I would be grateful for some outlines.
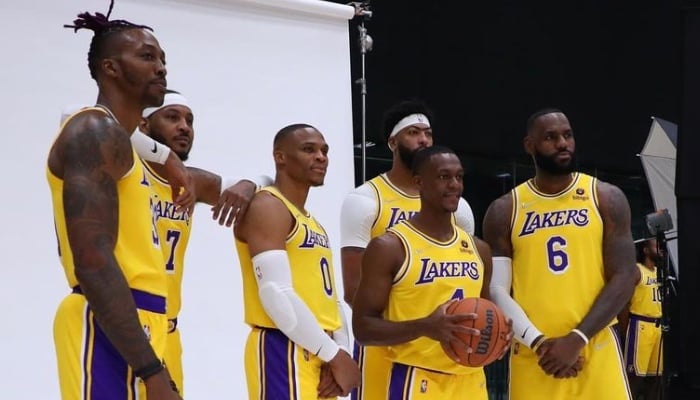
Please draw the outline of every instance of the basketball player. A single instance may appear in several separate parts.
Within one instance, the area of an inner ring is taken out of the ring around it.
[[[510,396],[511,400],[630,399],[618,341],[612,327],[616,322],[616,316],[630,298],[640,273],[634,264],[634,248],[631,233],[629,205],[625,196],[619,188],[579,172],[573,172],[575,145],[574,135],[566,115],[556,109],[545,109],[535,113],[528,119],[524,144],[526,151],[533,158],[536,172],[534,177],[493,202],[488,208],[484,221],[484,238],[490,245],[494,256],[491,295],[494,300],[513,321],[515,336],[521,343],[514,346],[510,359]],[[577,371],[575,366],[579,356],[583,357],[582,371]]]
[[[359,368],[347,351],[349,336],[334,284],[332,256],[328,237],[324,229],[305,208],[309,189],[323,184],[328,164],[328,146],[322,134],[315,128],[306,124],[294,124],[281,129],[275,136],[273,153],[276,169],[275,183],[258,191],[253,198],[245,215],[234,227],[237,249],[242,268],[245,316],[245,321],[252,329],[247,341],[245,352],[245,364],[249,398],[263,400],[328,398],[346,394],[360,383]]]
[[[453,151],[437,145],[418,151],[413,162],[413,172],[420,195],[420,211],[408,219],[392,226],[383,234],[371,240],[363,256],[361,280],[353,304],[353,331],[357,340],[365,346],[389,346],[387,353],[391,363],[389,389],[382,396],[374,397],[393,400],[404,399],[488,399],[484,367],[472,368],[456,363],[457,355],[451,351],[450,341],[464,342],[453,333],[478,334],[478,330],[463,326],[459,322],[476,318],[475,314],[446,315],[445,310],[451,301],[468,297],[487,297],[491,270],[491,254],[487,244],[453,224],[453,215],[461,200],[463,171],[460,160]],[[453,268],[441,268],[445,263],[461,266]],[[452,352],[448,357],[441,345]]]
[[[424,103],[416,100],[407,100],[398,103],[386,111],[384,118],[384,134],[393,155],[391,169],[361,185],[346,196],[341,211],[341,256],[345,301],[352,307],[353,299],[360,280],[361,262],[366,247],[371,239],[380,235],[396,223],[409,218],[420,209],[420,198],[411,171],[412,158],[416,151],[433,145],[433,132],[430,123],[433,117],[432,112]],[[369,400],[380,398],[386,394],[391,364],[386,354],[387,349],[374,346],[365,348],[355,343],[354,356],[360,365],[363,376],[362,384],[353,394],[353,400],[360,399]],[[474,218],[470,206],[464,199],[460,199],[454,218],[456,224],[470,234],[474,234]]]
[[[168,296],[167,301],[168,333],[164,360],[173,379],[183,396],[182,348],[177,318],[181,308],[181,293],[185,254],[189,240],[192,224],[192,213],[175,211],[168,180],[164,176],[164,167],[154,162],[148,162],[145,169],[153,190],[153,206],[157,219],[156,226],[163,254],[164,268],[168,275]],[[175,91],[167,89],[162,106],[145,108],[142,113],[143,118],[139,126],[140,130],[158,142],[168,146],[182,161],[186,161],[192,148],[194,137],[194,116],[186,97]],[[248,180],[242,180],[232,185],[233,181],[201,169],[189,167],[190,174],[195,181],[196,201],[214,206],[214,219],[219,219],[219,223],[231,226],[233,219],[244,214],[258,184],[262,186],[270,184],[272,179],[265,177],[258,178],[259,183]]]
[[[660,260],[656,239],[652,238],[637,244],[637,265],[641,274],[641,278],[636,287],[630,301],[619,315],[620,331],[625,336],[624,357],[630,385],[634,399],[655,400],[661,397],[661,378],[663,370],[662,333],[660,323],[662,309],[659,286],[657,280],[657,264]]]
[[[165,54],[149,28],[121,20],[110,21],[108,15],[81,13],[70,28],[94,31],[88,55],[89,69],[99,88],[96,106],[78,112],[64,122],[48,154],[47,176],[52,198],[60,258],[72,293],[61,302],[54,321],[54,334],[62,400],[110,398],[123,399],[143,398],[171,400],[179,397],[162,362],[167,330],[166,304],[167,284],[150,202],[150,189],[143,166],[128,139],[139,123],[142,108],[162,104],[166,86]]]

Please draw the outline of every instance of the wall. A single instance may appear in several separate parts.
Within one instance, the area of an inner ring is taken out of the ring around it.
[[[195,112],[196,141],[189,164],[230,176],[272,175],[271,140],[278,129],[292,122],[307,122],[321,129],[330,145],[331,163],[325,186],[311,191],[308,207],[326,227],[336,250],[339,242],[338,215],[343,195],[353,187],[351,89],[348,19],[352,17],[352,7],[311,0],[266,0],[150,1],[117,0],[112,17],[151,26],[167,54],[169,86],[187,96]],[[78,0],[0,2],[2,71],[0,81],[5,150],[0,162],[3,186],[2,205],[7,219],[0,240],[4,276],[0,283],[0,316],[3,328],[0,332],[0,385],[3,399],[54,399],[59,397],[51,327],[56,307],[68,291],[57,257],[49,194],[45,176],[45,157],[57,128],[61,110],[68,105],[95,103],[96,86],[89,76],[86,59],[91,33],[87,31],[74,32],[61,28],[82,11],[106,13],[110,1]],[[248,329],[243,325],[240,277],[231,232],[211,220],[208,206],[198,206],[188,255],[181,323],[185,354],[186,392],[189,398],[244,398],[245,390],[242,353]],[[335,253],[336,280],[340,291],[339,251]]]

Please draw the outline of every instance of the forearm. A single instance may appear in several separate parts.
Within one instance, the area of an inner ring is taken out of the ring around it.
[[[381,316],[353,316],[353,322],[355,337],[356,340],[363,345],[384,346],[400,344],[409,342],[423,336],[427,336],[429,325],[427,318],[423,318],[405,321],[392,321],[381,318]]]
[[[588,313],[576,328],[582,331],[588,338],[592,337],[609,324],[620,312],[625,306],[631,297],[634,290],[634,281],[627,276],[620,274],[612,278],[605,286],[596,299]]]
[[[76,273],[81,289],[85,296],[99,326],[113,345],[131,367],[135,370],[154,363],[158,359],[149,342],[140,323],[133,298],[126,281],[115,260],[113,258],[108,265],[98,269],[76,268]]]

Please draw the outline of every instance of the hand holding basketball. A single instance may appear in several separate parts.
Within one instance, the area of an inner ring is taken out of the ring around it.
[[[437,308],[429,317],[427,321],[428,332],[425,332],[427,336],[439,342],[446,353],[450,358],[456,361],[460,358],[452,349],[450,343],[457,341],[459,346],[463,348],[469,345],[463,341],[461,337],[469,337],[479,331],[468,326],[468,321],[477,317],[472,313],[450,313],[446,310],[459,300],[450,300]],[[454,336],[457,332],[462,336]]]
[[[476,318],[464,319],[461,323],[467,328],[479,330],[479,335],[465,334],[461,331],[455,331],[453,340],[449,341],[447,346],[442,341],[443,349],[446,354],[462,365],[474,367],[485,366],[502,357],[511,340],[512,332],[511,323],[505,317],[501,309],[495,303],[483,298],[466,298],[449,304],[446,310],[446,314],[453,315],[476,314]],[[456,354],[455,358],[450,354]]]

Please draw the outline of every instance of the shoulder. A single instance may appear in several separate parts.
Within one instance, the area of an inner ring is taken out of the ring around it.
[[[366,183],[354,189],[346,195],[343,201],[341,211],[341,220],[344,220],[348,223],[357,222],[358,219],[373,217],[378,208],[374,191],[369,185],[370,184]]]
[[[397,233],[393,231],[388,231],[374,238],[373,238],[368,246],[369,251],[370,247],[376,250],[391,250],[404,249],[403,241],[399,237]]]
[[[473,236],[472,235],[473,240],[478,252],[482,259],[486,259],[490,260],[492,256],[491,248],[487,242],[477,237]]]
[[[513,210],[513,198],[512,191],[507,193],[492,201],[487,210],[484,219],[484,224],[510,224],[510,220]]]
[[[611,217],[615,218],[625,213],[629,215],[630,211],[629,204],[625,194],[620,188],[615,185],[602,181],[596,179],[596,189],[598,205],[600,212],[603,217]]]

